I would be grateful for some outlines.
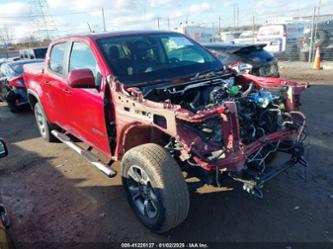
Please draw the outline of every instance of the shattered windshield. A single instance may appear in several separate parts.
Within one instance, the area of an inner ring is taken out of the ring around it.
[[[148,34],[124,36],[99,40],[98,43],[113,73],[118,77],[120,81],[128,85],[132,85],[137,83],[168,79],[193,74],[200,72],[221,68],[222,64],[205,49],[180,34],[172,33],[164,34]]]

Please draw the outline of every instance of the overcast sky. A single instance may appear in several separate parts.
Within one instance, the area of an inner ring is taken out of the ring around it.
[[[80,33],[89,31],[87,22],[96,32],[102,31],[102,15],[101,9],[103,6],[105,13],[106,27],[108,31],[135,29],[156,29],[158,16],[160,19],[160,29],[168,29],[168,17],[171,28],[178,26],[179,23],[187,21],[195,25],[218,26],[218,18],[221,17],[221,23],[222,27],[230,26],[234,25],[234,9],[239,9],[239,25],[243,25],[252,23],[252,16],[255,15],[257,23],[263,23],[267,20],[275,19],[281,16],[291,16],[310,15],[314,6],[318,4],[319,0],[251,0],[247,1],[243,0],[227,0],[225,1],[219,0],[105,0],[45,0],[49,7],[49,14],[51,14],[58,30],[58,35],[69,33]],[[36,8],[38,0],[0,0],[0,30],[5,26],[14,39],[18,39],[32,33],[36,32],[41,27],[37,27],[38,18],[40,22],[40,11]],[[333,0],[321,0],[321,7],[321,13],[333,13]]]

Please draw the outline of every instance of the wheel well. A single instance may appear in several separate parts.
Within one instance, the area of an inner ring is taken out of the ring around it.
[[[32,109],[34,106],[38,101],[38,100],[34,95],[29,93],[28,96],[29,103]]]
[[[118,150],[118,159],[121,159],[125,152],[134,147],[143,144],[150,143],[154,143],[162,146],[163,147],[169,143],[170,141],[170,136],[159,129],[155,127],[151,126],[141,125],[136,125],[125,132],[124,137],[120,146],[122,147]]]

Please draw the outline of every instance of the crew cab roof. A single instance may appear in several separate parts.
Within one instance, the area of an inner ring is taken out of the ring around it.
[[[64,37],[56,39],[53,42],[61,41],[69,39],[86,39],[95,40],[107,38],[134,35],[154,34],[171,34],[169,33],[179,34],[178,32],[170,31],[166,31],[146,30],[137,30],[135,31],[125,31],[113,32],[93,33],[74,35],[64,36]]]

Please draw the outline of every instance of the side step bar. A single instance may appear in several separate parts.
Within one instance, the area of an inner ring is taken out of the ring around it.
[[[81,155],[98,169],[108,176],[109,177],[114,177],[117,173],[109,167],[102,163],[99,158],[92,154],[89,150],[85,150],[73,142],[66,134],[58,132],[59,131],[53,130],[51,132],[55,137]]]

